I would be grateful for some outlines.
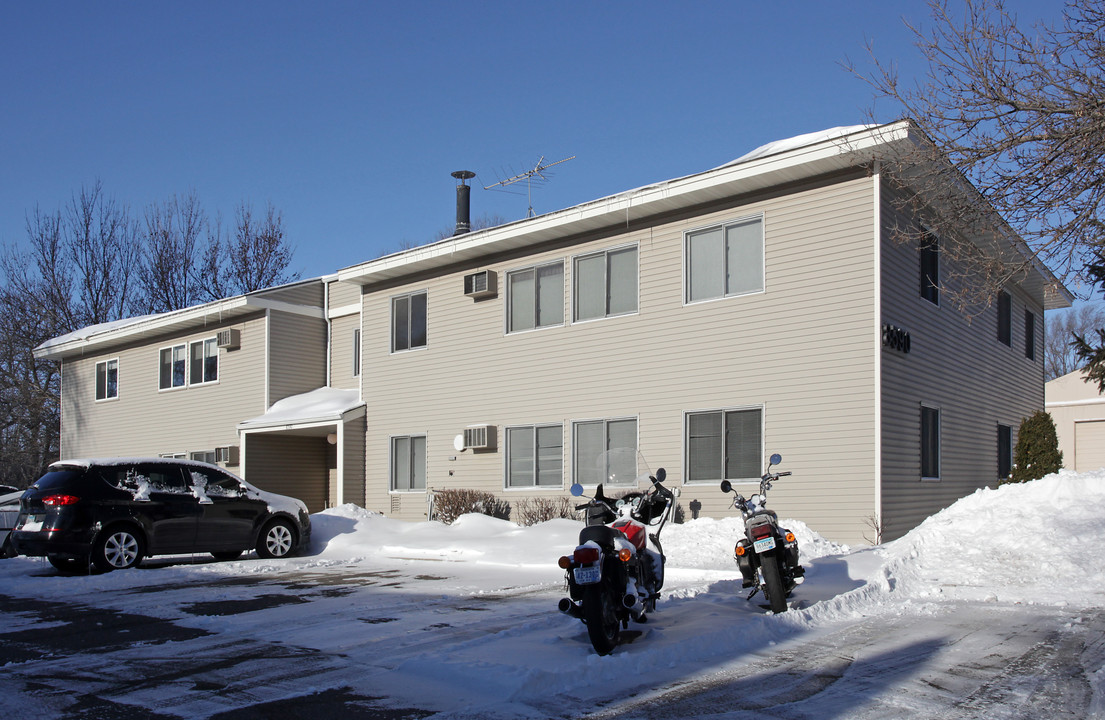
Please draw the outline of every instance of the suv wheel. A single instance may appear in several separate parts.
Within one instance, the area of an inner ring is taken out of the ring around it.
[[[134,567],[141,561],[144,553],[144,542],[141,536],[131,528],[123,526],[117,526],[106,530],[97,537],[92,552],[92,561],[95,566],[105,572],[117,569],[126,569]]]
[[[265,527],[260,536],[256,548],[258,556],[264,558],[283,558],[290,554],[294,545],[295,535],[293,528],[288,521],[279,519],[271,522]]]

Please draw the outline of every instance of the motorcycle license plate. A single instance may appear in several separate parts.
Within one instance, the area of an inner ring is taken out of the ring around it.
[[[770,536],[754,542],[754,549],[756,553],[762,553],[774,549],[776,546],[775,538]]]
[[[593,584],[601,581],[601,568],[597,565],[582,567],[577,567],[573,570],[576,584]]]

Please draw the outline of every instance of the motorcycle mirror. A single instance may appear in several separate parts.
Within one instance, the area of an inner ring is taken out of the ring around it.
[[[578,497],[582,496],[584,492],[584,489],[582,485],[578,483],[574,483],[570,488],[570,492],[573,496]]]
[[[662,483],[666,478],[666,470],[662,467],[657,470],[656,475],[656,481]]]
[[[730,492],[732,488],[731,482],[727,480],[723,480],[720,485],[721,490],[726,493]]]
[[[774,465],[781,463],[782,459],[781,455],[777,453],[770,455],[769,462]]]

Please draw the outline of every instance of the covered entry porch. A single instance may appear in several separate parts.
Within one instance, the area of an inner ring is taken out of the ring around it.
[[[237,427],[241,443],[241,473],[246,480],[260,488],[298,498],[304,502],[312,513],[347,503],[365,504],[365,404],[359,400],[359,391],[330,388],[320,388],[313,391],[278,401],[263,415],[241,422]]]

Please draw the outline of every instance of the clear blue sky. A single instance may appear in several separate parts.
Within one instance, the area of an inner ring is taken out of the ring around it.
[[[872,106],[879,121],[894,119],[896,108],[874,101],[871,87],[839,67],[845,57],[867,66],[867,39],[883,60],[896,61],[906,79],[923,68],[903,19],[927,21],[925,3],[882,0],[839,2],[637,2],[6,2],[0,5],[0,244],[24,244],[26,216],[37,206],[52,212],[98,178],[109,193],[140,215],[147,204],[194,191],[211,214],[221,213],[226,225],[240,201],[282,210],[288,238],[296,249],[294,267],[305,277],[323,275],[409,245],[428,242],[454,225],[454,170],[473,170],[472,216],[497,215],[509,220],[526,217],[527,196],[481,189],[537,164],[577,156],[552,170],[550,182],[534,190],[533,205],[538,214],[721,165],[766,142],[840,125],[863,123]],[[1023,16],[1059,17],[1060,0],[1018,1]]]

